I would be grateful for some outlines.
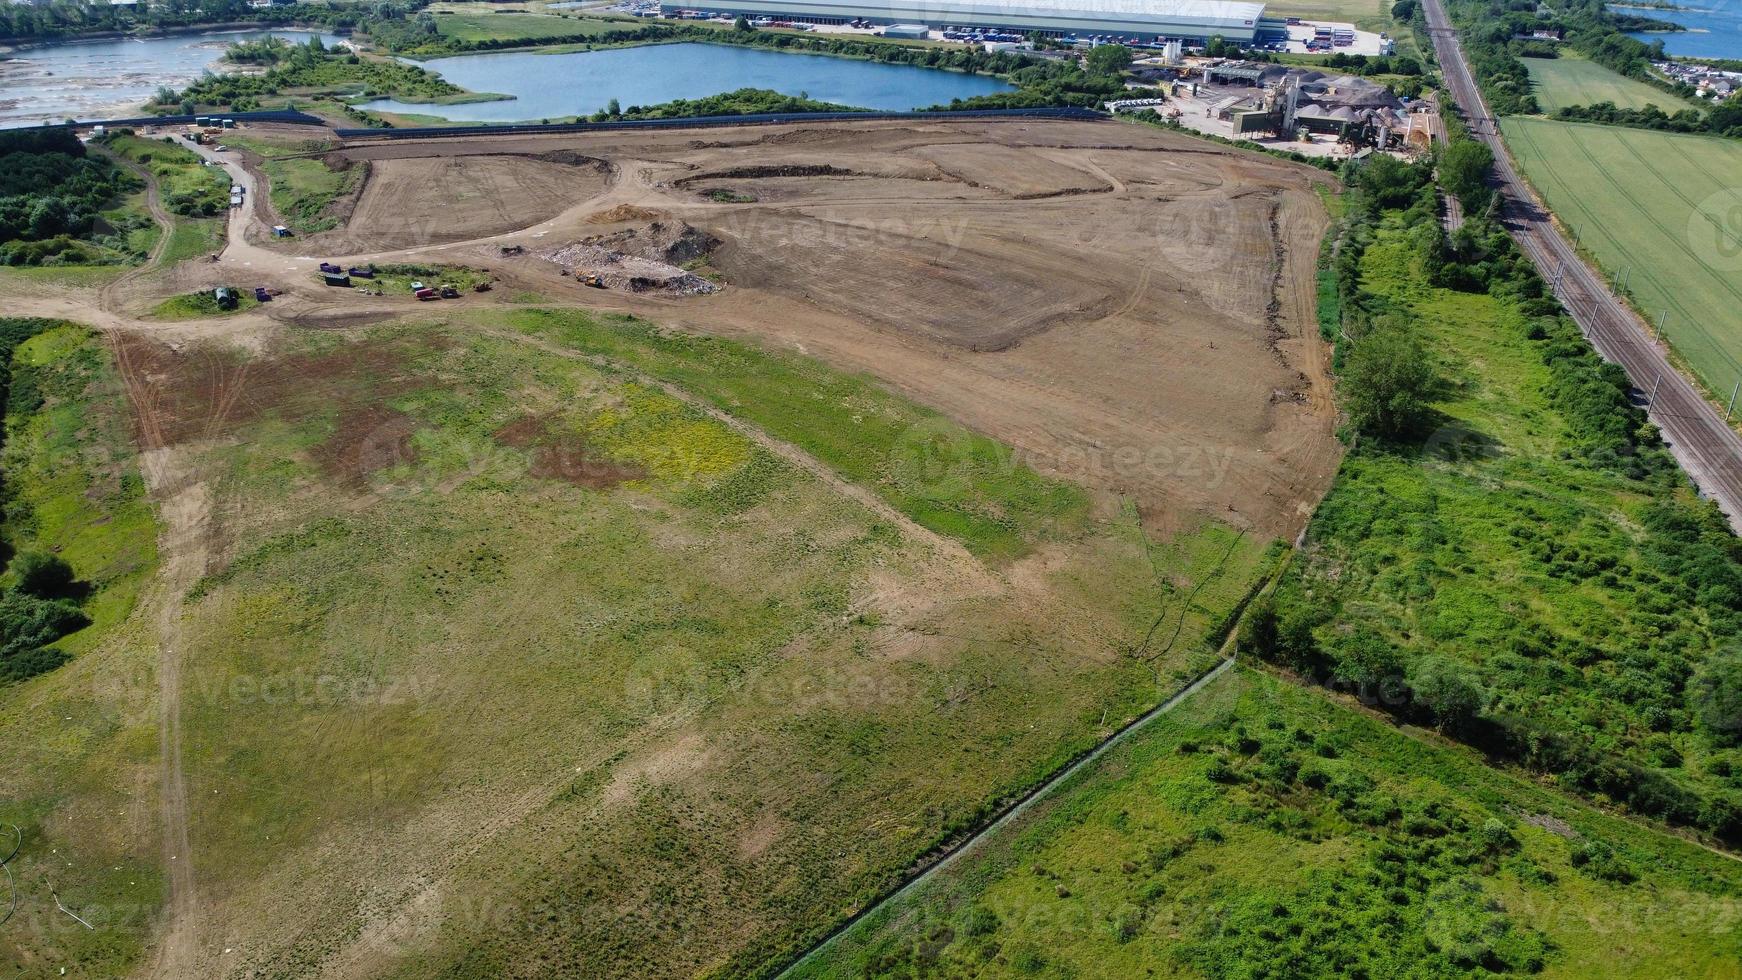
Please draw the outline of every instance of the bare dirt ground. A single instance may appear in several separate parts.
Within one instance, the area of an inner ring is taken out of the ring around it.
[[[876,375],[904,393],[1017,447],[1037,468],[1136,499],[1152,526],[1165,527],[1207,514],[1277,536],[1296,532],[1334,471],[1336,456],[1328,378],[1313,323],[1313,267],[1325,219],[1315,188],[1327,179],[1309,170],[1144,127],[1082,122],[902,122],[385,142],[350,146],[346,154],[372,164],[371,184],[340,243],[405,243],[391,252],[358,252],[340,259],[434,260],[478,265],[560,301],[629,312],[700,331],[749,336]],[[581,289],[540,256],[600,236],[645,234],[654,222],[687,227],[720,242],[704,259],[728,287],[716,295],[679,297]],[[496,185],[437,215],[389,202],[438,201],[431,175],[453,188]],[[571,174],[563,190],[529,202],[514,182],[543,179],[553,169]],[[313,263],[310,242],[267,245]],[[505,258],[504,244],[522,245],[527,254]]]

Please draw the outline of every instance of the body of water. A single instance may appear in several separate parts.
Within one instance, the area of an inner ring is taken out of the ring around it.
[[[908,110],[1011,89],[1010,85],[994,78],[919,67],[725,45],[680,43],[554,54],[511,52],[465,55],[422,62],[424,67],[471,91],[515,96],[510,100],[448,105],[415,104],[383,99],[360,105],[363,109],[423,114],[463,122],[512,122],[590,114],[605,108],[614,97],[623,108],[705,97],[742,88],[758,88],[856,107],[884,110]]]
[[[199,78],[206,69],[219,70],[217,63],[230,43],[273,35],[300,44],[316,34],[292,30],[247,30],[163,36],[150,38],[56,43],[0,56],[0,128],[61,121],[66,118],[113,118],[140,114],[136,110],[162,86],[178,89]],[[340,39],[329,35],[320,35],[329,46]]]
[[[1719,58],[1742,59],[1742,5],[1724,3],[1715,7],[1683,10],[1663,10],[1655,8],[1613,5],[1614,9],[1627,13],[1680,24],[1689,30],[1681,32],[1665,33],[1634,32],[1630,35],[1647,43],[1662,40],[1666,51],[1671,55],[1699,58]]]

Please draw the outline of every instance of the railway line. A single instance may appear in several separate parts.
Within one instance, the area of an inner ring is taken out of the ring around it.
[[[1615,296],[1555,226],[1548,210],[1518,175],[1508,155],[1497,124],[1477,89],[1459,40],[1439,0],[1423,0],[1431,37],[1448,88],[1470,123],[1471,133],[1492,148],[1503,206],[1502,220],[1512,237],[1536,265],[1599,354],[1622,367],[1638,391],[1651,420],[1659,427],[1673,454],[1703,495],[1717,502],[1734,530],[1742,534],[1742,438],[1686,376],[1673,366],[1665,348],[1641,319]]]

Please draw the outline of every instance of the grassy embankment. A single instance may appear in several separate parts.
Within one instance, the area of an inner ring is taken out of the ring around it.
[[[1404,733],[1286,682],[1242,668],[1223,677],[1107,758],[978,853],[904,901],[873,916],[796,974],[801,977],[1240,976],[1717,976],[1734,965],[1731,929],[1742,908],[1742,873],[1734,862],[1483,766],[1479,760],[1428,735]]]
[[[1212,656],[1213,635],[1271,561],[1265,543],[1211,523],[1159,541],[1140,533],[1134,514],[1027,471],[1002,448],[858,378],[743,345],[658,331],[642,322],[555,313],[472,313],[470,322],[295,334],[261,356],[217,349],[140,357],[157,372],[170,441],[198,435],[191,462],[206,469],[236,558],[199,586],[185,613],[188,755],[202,891],[220,898],[262,970],[309,962],[416,898],[428,867],[482,911],[449,915],[401,947],[405,971],[494,973],[531,958],[589,975],[692,972],[707,964],[775,961],[882,888],[910,862],[1157,700]],[[664,381],[785,442],[981,559],[954,556],[748,436],[665,392]],[[203,401],[245,378],[252,396],[213,419]],[[683,944],[646,941],[654,919],[689,937]]]
[[[24,847],[11,868],[20,887],[18,912],[0,936],[0,959],[30,975],[123,975],[138,962],[165,893],[156,840],[155,632],[152,624],[131,616],[156,566],[156,524],[133,453],[128,406],[105,345],[90,331],[73,325],[37,324],[46,328],[20,345],[9,359],[10,392],[0,464],[7,501],[3,534],[9,547],[53,552],[68,562],[89,591],[79,602],[91,624],[52,644],[71,661],[27,680],[0,686],[0,739],[7,745],[9,764],[0,771],[0,820],[22,828]],[[64,903],[96,928],[87,929],[56,909],[49,884]]]
[[[1742,143],[1719,138],[1522,118],[1507,118],[1501,123],[1509,145],[1524,174],[1614,284],[1625,282],[1627,296],[1641,313],[1663,330],[1675,351],[1714,397],[1724,401],[1742,375],[1742,327],[1733,314],[1742,302],[1742,229],[1732,217],[1742,197],[1731,184],[1731,175],[1742,172]]]
[[[299,234],[312,234],[338,227],[343,217],[336,209],[356,192],[366,172],[364,164],[321,152],[332,147],[329,143],[306,140],[286,140],[244,135],[227,137],[227,142],[255,153],[261,158],[260,168],[268,180],[270,201],[275,212],[288,228]]]

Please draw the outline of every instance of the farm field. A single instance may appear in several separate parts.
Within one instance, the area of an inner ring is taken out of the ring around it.
[[[796,977],[1027,976],[1449,976],[1539,975],[1554,977],[1723,976],[1735,965],[1728,925],[1742,909],[1742,871],[1732,860],[1631,824],[1484,766],[1479,758],[1425,733],[1405,734],[1307,690],[1250,669],[1235,669],[1100,761],[1070,786],[909,896],[870,917],[796,972]]]
[[[1504,135],[1523,172],[1566,226],[1577,231],[1580,245],[1596,257],[1613,284],[1624,280],[1638,307],[1656,323],[1667,310],[1669,318],[1663,332],[1710,392],[1725,398],[1742,375],[1742,327],[1734,315],[1742,301],[1742,228],[1733,219],[1740,200],[1730,178],[1742,170],[1742,146],[1722,139],[1513,117],[1502,120]]]
[[[1691,105],[1685,101],[1570,52],[1558,58],[1522,58],[1529,71],[1534,95],[1545,114],[1567,107],[1609,102],[1622,109],[1639,108],[1654,105],[1669,114]]]

